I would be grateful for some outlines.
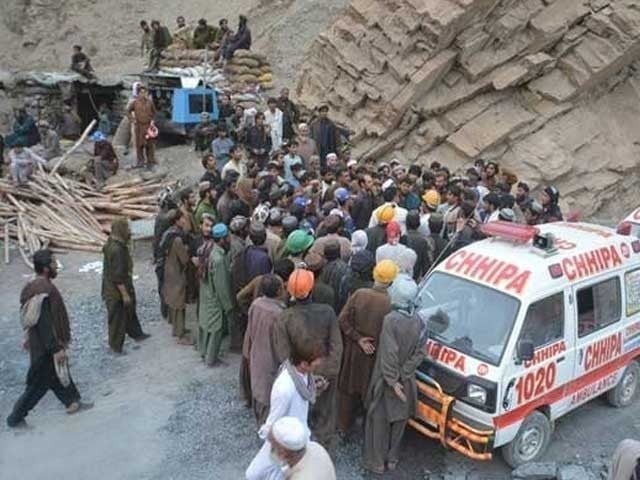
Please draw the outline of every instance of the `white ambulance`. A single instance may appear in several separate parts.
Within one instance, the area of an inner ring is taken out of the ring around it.
[[[640,208],[638,208],[631,213],[621,222],[617,225],[617,233],[624,235],[630,235],[636,237],[640,237]]]
[[[550,443],[555,420],[580,405],[604,393],[612,405],[624,408],[636,398],[640,370],[640,239],[617,234],[614,229],[583,223],[555,223],[533,227],[500,222],[483,225],[484,233],[492,237],[458,250],[443,261],[424,279],[416,300],[417,311],[430,325],[425,360],[417,371],[419,400],[417,414],[409,423],[418,431],[471,458],[485,460],[492,458],[492,450],[501,446],[504,459],[513,467],[538,459]]]

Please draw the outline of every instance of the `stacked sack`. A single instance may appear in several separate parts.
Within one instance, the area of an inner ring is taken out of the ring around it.
[[[255,52],[247,50],[237,50],[234,54],[233,58],[228,61],[225,68],[225,72],[231,82],[233,90],[238,91],[243,91],[248,86],[259,86],[263,90],[268,90],[273,88],[273,79],[271,67],[265,56]]]
[[[209,64],[213,63],[214,52],[210,51],[206,54],[204,49],[200,50],[180,49],[168,49],[162,52],[162,58],[160,62],[160,67],[179,68],[185,68],[198,66],[205,63],[205,58],[206,56]]]

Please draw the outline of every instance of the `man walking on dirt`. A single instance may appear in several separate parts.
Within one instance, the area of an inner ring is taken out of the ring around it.
[[[155,155],[155,139],[150,137],[148,133],[156,113],[156,109],[152,99],[149,96],[146,86],[140,86],[138,97],[128,106],[128,114],[130,122],[134,125],[136,151],[137,159],[136,168],[140,168],[145,166],[150,167],[156,164]]]
[[[136,341],[142,341],[150,336],[143,332],[136,312],[136,300],[132,277],[133,263],[128,247],[128,242],[130,238],[130,232],[127,218],[119,217],[113,221],[109,238],[103,249],[104,258],[103,265],[102,297],[105,302],[108,313],[109,345],[113,352],[119,354],[123,353],[124,339],[127,334]]]
[[[66,369],[65,387],[61,382],[56,367],[63,372],[68,363],[66,351],[71,341],[71,335],[68,314],[61,295],[52,281],[57,275],[57,264],[54,256],[50,250],[44,249],[34,253],[33,260],[36,278],[28,283],[23,289],[20,296],[21,310],[21,323],[26,332],[25,347],[30,352],[30,367],[28,372],[25,391],[15,404],[12,412],[7,419],[7,425],[12,428],[26,426],[25,418],[30,410],[34,408],[41,398],[51,389],[59,400],[65,405],[67,413],[72,414],[84,409],[92,408],[93,404],[81,402],[79,393]]]

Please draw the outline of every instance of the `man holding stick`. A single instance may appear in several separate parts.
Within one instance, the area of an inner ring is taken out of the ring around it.
[[[133,264],[128,247],[128,242],[130,238],[130,232],[127,218],[119,217],[113,221],[109,238],[103,249],[104,258],[103,265],[103,273],[102,296],[107,308],[108,314],[109,344],[112,351],[117,354],[123,353],[123,344],[127,334],[136,341],[141,341],[151,336],[142,331],[136,312],[135,293],[132,276]]]

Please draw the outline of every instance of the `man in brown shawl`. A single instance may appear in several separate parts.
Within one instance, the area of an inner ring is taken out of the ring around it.
[[[271,388],[278,373],[280,362],[275,353],[273,339],[275,330],[281,314],[284,308],[284,304],[281,299],[283,288],[282,280],[276,274],[267,274],[261,277],[260,296],[254,300],[249,309],[247,330],[244,337],[243,357],[248,359],[252,399],[252,405],[256,420],[259,427],[265,422],[270,408],[270,400]]]
[[[127,218],[120,217],[113,220],[110,234],[107,242],[103,248],[103,264],[102,297],[107,309],[108,315],[109,345],[112,351],[119,354],[123,352],[123,347],[126,334],[136,341],[142,341],[150,336],[143,332],[136,311],[136,298],[132,275],[133,269],[133,264],[128,245],[130,237],[130,231]]]
[[[337,380],[343,349],[342,338],[336,316],[331,306],[313,302],[312,295],[314,283],[313,273],[303,269],[296,269],[290,276],[287,285],[288,291],[295,300],[294,304],[282,312],[280,320],[276,325],[274,339],[276,355],[281,363],[290,357],[290,352],[310,342],[322,343],[327,346],[327,355],[315,372],[322,380],[323,388],[310,412],[309,419],[311,429],[318,441],[329,450],[335,448],[337,441],[336,420],[337,408]]]
[[[71,335],[68,315],[61,294],[51,281],[57,277],[57,263],[50,250],[44,249],[34,253],[33,260],[36,278],[28,283],[23,289],[20,296],[21,309],[21,320],[27,335],[25,346],[30,352],[30,366],[26,381],[26,389],[15,404],[11,414],[7,418],[7,425],[12,428],[26,426],[25,418],[34,407],[50,388],[59,400],[65,405],[67,413],[72,414],[82,409],[92,408],[93,404],[81,402],[79,393],[69,375],[69,386],[63,386],[56,372],[56,365],[61,366],[66,364],[66,351],[71,341]]]
[[[385,472],[385,461],[387,470],[394,470],[398,464],[400,445],[408,418],[415,414],[417,400],[416,369],[424,357],[422,345],[422,322],[416,313],[412,311],[412,301],[417,293],[417,285],[407,285],[394,296],[392,310],[384,319],[374,367],[365,404],[367,409],[363,458],[363,466],[374,473],[381,474]]]
[[[164,277],[162,296],[168,307],[169,322],[173,327],[173,336],[177,337],[179,344],[188,345],[192,342],[186,337],[185,318],[187,291],[187,268],[191,260],[185,233],[190,224],[189,218],[180,210],[176,210],[173,226],[166,231],[161,242],[161,248],[166,254],[164,262]]]
[[[391,309],[391,301],[387,291],[398,272],[398,268],[389,260],[385,260],[374,267],[374,288],[365,288],[357,290],[351,296],[342,310],[338,319],[344,340],[344,353],[338,382],[339,398],[339,427],[342,432],[348,433],[353,423],[355,412],[363,408],[369,385],[369,380],[374,366],[377,347],[384,317]]]

